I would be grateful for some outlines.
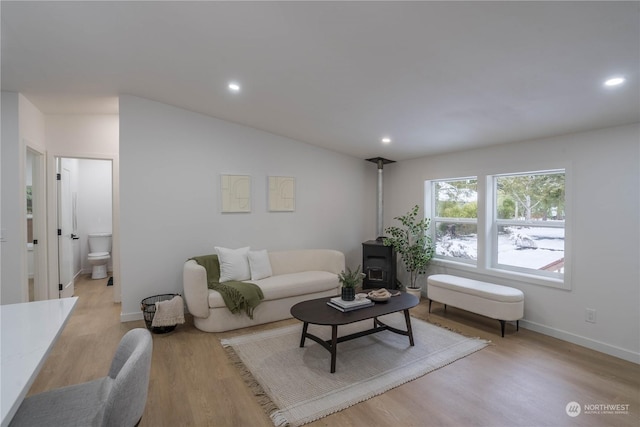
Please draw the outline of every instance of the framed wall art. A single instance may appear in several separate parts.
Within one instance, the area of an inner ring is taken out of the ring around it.
[[[295,211],[296,194],[295,191],[295,177],[279,176],[268,176],[268,210],[274,212],[291,212]]]
[[[221,209],[223,213],[242,213],[251,212],[251,177],[248,175],[221,175]]]

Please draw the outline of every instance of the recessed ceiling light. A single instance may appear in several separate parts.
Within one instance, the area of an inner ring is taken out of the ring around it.
[[[383,137],[381,140],[381,141],[383,144],[387,144],[391,143],[391,139],[388,137]]]
[[[609,87],[613,87],[618,86],[624,83],[626,78],[622,77],[613,77],[608,79],[604,82],[604,86]]]
[[[228,85],[228,89],[233,92],[239,92],[240,90],[240,86],[238,83],[234,82],[230,82]]]

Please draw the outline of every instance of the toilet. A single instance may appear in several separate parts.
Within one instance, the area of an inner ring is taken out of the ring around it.
[[[107,277],[107,265],[110,258],[111,244],[111,233],[95,233],[88,235],[88,242],[89,248],[88,261],[93,266],[91,278],[94,279],[101,279]]]

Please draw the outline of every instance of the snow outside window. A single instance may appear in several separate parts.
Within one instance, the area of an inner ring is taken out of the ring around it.
[[[435,235],[436,257],[450,259],[469,264],[475,264],[477,259],[478,245],[478,198],[477,177],[448,180],[432,181],[432,188],[433,226]]]
[[[493,176],[493,194],[492,249],[491,264],[493,268],[503,269],[546,277],[563,278],[564,274],[565,239],[565,174],[564,170],[549,171]]]

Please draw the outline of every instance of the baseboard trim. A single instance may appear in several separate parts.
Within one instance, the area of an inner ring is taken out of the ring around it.
[[[121,323],[133,321],[143,320],[144,319],[142,311],[137,311],[139,312],[127,313],[121,313],[120,318]]]
[[[633,363],[640,364],[640,354],[629,350],[571,333],[544,325],[522,319],[520,322],[520,327],[527,329],[572,343],[619,358]]]

